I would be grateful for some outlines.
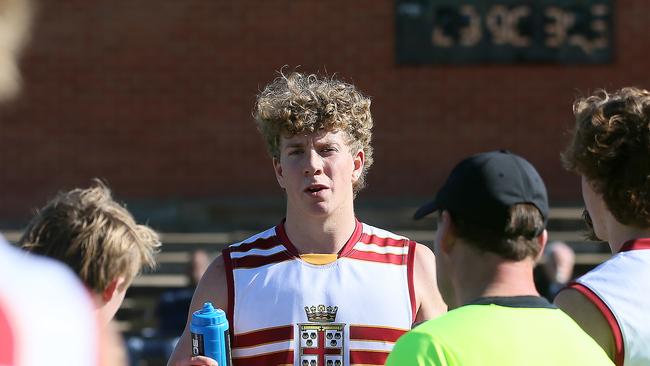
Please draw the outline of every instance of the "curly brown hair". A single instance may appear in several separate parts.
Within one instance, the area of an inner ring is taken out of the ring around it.
[[[594,95],[577,100],[573,106],[576,123],[571,142],[562,155],[564,166],[568,169],[584,176],[590,183],[597,193],[601,194],[610,212],[621,224],[642,228],[650,227],[650,91],[633,87],[627,87],[612,93],[600,90]]]
[[[283,74],[267,85],[257,97],[253,112],[258,128],[266,141],[269,152],[273,158],[280,158],[280,136],[291,137],[298,134],[308,134],[318,131],[343,131],[348,135],[351,153],[362,150],[365,156],[364,168],[354,187],[355,194],[365,186],[365,176],[373,162],[371,141],[373,123],[370,111],[371,100],[359,92],[353,85],[328,77],[320,77],[314,74],[305,74],[293,72],[288,75]]]

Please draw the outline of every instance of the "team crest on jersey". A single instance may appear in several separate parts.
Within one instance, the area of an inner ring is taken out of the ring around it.
[[[344,358],[344,330],[345,324],[341,323],[334,323],[338,309],[338,306],[333,306],[317,305],[319,306],[304,307],[309,323],[299,323],[300,341],[299,351],[300,359],[299,366],[342,366]]]

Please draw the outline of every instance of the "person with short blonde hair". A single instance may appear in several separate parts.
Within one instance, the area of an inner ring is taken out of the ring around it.
[[[57,259],[65,263],[77,274],[87,287],[95,293],[101,319],[106,323],[111,319],[120,306],[126,291],[134,278],[142,268],[155,268],[154,256],[160,245],[158,235],[147,226],[137,224],[131,214],[121,205],[112,199],[110,190],[97,179],[92,187],[85,189],[76,189],[60,193],[43,207],[31,221],[19,242],[23,249],[33,253]]]
[[[373,161],[371,142],[373,120],[370,111],[371,101],[353,85],[333,78],[294,72],[287,75],[282,74],[266,86],[258,96],[253,112],[258,128],[266,141],[276,178],[286,197],[286,218],[276,226],[226,248],[207,270],[195,292],[191,308],[196,311],[206,301],[226,310],[230,322],[233,365],[304,365],[383,364],[395,341],[415,323],[435,317],[447,309],[435,285],[435,261],[430,249],[407,238],[360,222],[355,216],[354,199],[364,185],[366,174]],[[185,330],[168,364],[176,366],[199,365],[214,365],[215,361],[202,357],[191,358],[189,326]]]
[[[602,90],[589,97],[579,99],[574,103],[575,125],[571,142],[562,156],[565,167],[581,176],[582,193],[586,208],[585,218],[590,228],[590,236],[608,242],[613,256],[559,293],[554,301],[570,315],[601,345],[617,365],[633,366],[650,364],[650,300],[647,295],[650,291],[650,91],[633,87],[627,87],[611,93]]]

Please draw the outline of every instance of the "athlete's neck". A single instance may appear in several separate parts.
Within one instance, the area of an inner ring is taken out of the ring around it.
[[[456,264],[457,272],[455,287],[458,304],[466,304],[480,297],[527,296],[539,296],[533,281],[533,271],[534,261],[530,258],[520,261],[505,260],[497,255],[489,253],[479,254],[471,250],[462,254],[463,258],[456,258],[461,261]]]
[[[291,242],[301,254],[317,253],[324,254],[331,254],[338,253],[347,242],[355,231],[356,225],[356,219],[352,209],[348,214],[342,215],[331,215],[325,218],[302,215],[293,215],[287,211],[287,217],[284,225],[286,234]]]
[[[607,233],[607,240],[613,254],[618,253],[623,245],[628,241],[641,238],[650,238],[650,228],[638,228],[621,224],[608,212],[605,221]]]
[[[112,319],[115,313],[112,309],[110,304],[104,301],[99,294],[93,294],[93,299],[95,303],[95,313],[99,323],[101,327],[107,326]]]

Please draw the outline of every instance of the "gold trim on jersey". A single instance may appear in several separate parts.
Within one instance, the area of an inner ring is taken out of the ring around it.
[[[324,265],[332,263],[337,260],[338,257],[337,254],[323,254],[313,253],[311,254],[301,254],[300,259],[310,264],[317,265]]]

